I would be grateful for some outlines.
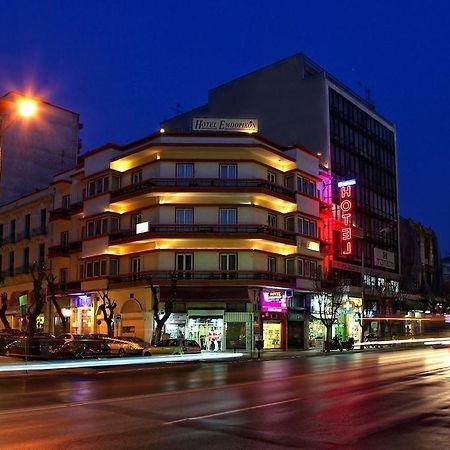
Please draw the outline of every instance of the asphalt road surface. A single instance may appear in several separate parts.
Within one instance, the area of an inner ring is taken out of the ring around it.
[[[88,370],[17,377],[7,376],[0,378],[0,449],[84,449],[161,449],[165,450],[270,449],[380,449],[437,450],[450,448],[450,349],[426,349],[392,352],[348,353],[262,361],[172,363],[165,367],[143,367]]]

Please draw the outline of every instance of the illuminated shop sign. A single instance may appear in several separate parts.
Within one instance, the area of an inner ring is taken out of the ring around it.
[[[287,312],[287,291],[283,290],[275,289],[264,289],[261,294],[261,308],[262,312]]]
[[[193,118],[192,127],[192,131],[220,131],[235,132],[258,133],[258,119],[239,119],[217,118]]]
[[[341,216],[344,226],[341,231],[341,247],[343,255],[350,255],[352,252],[352,211],[353,207],[352,200],[352,186],[356,184],[356,181],[354,179],[338,182]]]
[[[71,300],[71,307],[74,308],[87,307],[91,307],[92,305],[92,299],[90,295],[78,295],[80,296],[73,297]]]

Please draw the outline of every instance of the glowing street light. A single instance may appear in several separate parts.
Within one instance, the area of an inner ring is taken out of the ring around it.
[[[26,98],[22,98],[24,99],[20,99],[17,103],[17,111],[19,115],[25,118],[28,118],[35,115],[37,111],[37,105],[36,101]]]
[[[25,97],[21,97],[16,103],[16,109],[9,121],[5,123],[4,118],[9,115],[11,108],[10,104],[7,107],[7,109],[5,113],[0,112],[0,180],[1,182],[2,168],[3,164],[2,149],[3,138],[6,132],[13,124],[19,118],[28,119],[36,115],[38,109],[38,105],[36,101],[32,99]],[[8,101],[1,101],[7,105]]]

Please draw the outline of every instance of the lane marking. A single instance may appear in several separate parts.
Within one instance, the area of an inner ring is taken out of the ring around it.
[[[227,415],[229,415],[241,412],[259,409],[291,403],[299,401],[305,399],[301,397],[286,400],[259,405],[243,408],[225,411],[210,414],[201,416],[197,416],[180,419],[163,423],[163,425],[171,425],[179,423],[191,421],[200,420]]]

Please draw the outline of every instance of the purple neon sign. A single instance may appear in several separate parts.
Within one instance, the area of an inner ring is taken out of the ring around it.
[[[287,312],[287,295],[286,291],[277,289],[264,289],[261,294],[261,307],[263,312],[280,312],[284,313]]]

